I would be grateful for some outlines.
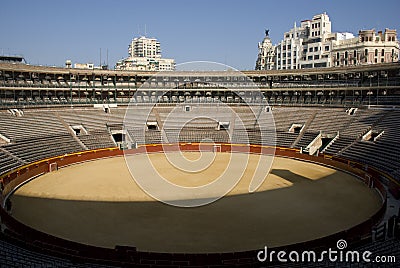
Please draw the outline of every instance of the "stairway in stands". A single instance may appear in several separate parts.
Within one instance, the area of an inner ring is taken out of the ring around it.
[[[293,148],[295,148],[298,142],[302,139],[308,128],[316,116],[317,112],[317,110],[315,110],[309,118],[303,127],[302,130],[299,134],[295,140],[291,145],[290,147]]]
[[[56,112],[56,116],[63,125],[71,135],[78,143],[84,150],[88,150],[87,146],[76,136],[74,132],[65,121],[59,114],[60,113]]]

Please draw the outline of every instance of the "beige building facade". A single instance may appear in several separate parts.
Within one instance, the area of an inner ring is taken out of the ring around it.
[[[399,59],[399,43],[397,39],[397,30],[385,29],[385,32],[380,31],[376,32],[373,28],[372,30],[360,30],[357,37],[341,40],[334,40],[333,42],[332,57],[334,66],[351,66],[363,64],[371,64],[382,63],[397,62]]]

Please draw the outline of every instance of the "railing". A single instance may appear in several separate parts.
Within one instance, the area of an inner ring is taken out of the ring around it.
[[[162,89],[166,90],[170,89],[171,90],[216,90],[237,89],[235,90],[256,88],[267,89],[281,89],[290,89],[294,90],[311,89],[344,89],[342,90],[355,89],[384,88],[398,88],[400,85],[400,79],[396,78],[388,80],[377,80],[375,79],[371,81],[349,80],[299,81],[278,81],[274,82],[270,85],[268,84],[255,82],[253,83],[214,83],[210,85],[182,86],[164,84],[158,85],[149,85],[145,84],[139,85],[117,85],[77,85],[73,84],[69,85],[57,84],[45,84],[27,83],[7,82],[7,83],[0,81],[0,87],[6,89],[14,89],[19,90],[23,89],[30,90],[56,90],[65,91],[74,90],[91,91],[94,89],[108,91],[135,91],[139,88],[150,90],[158,90]]]
[[[313,98],[296,100],[276,99],[271,98],[268,102],[268,98],[264,99],[240,100],[233,99],[217,100],[213,99],[209,100],[200,98],[181,101],[171,101],[155,100],[133,101],[130,98],[124,98],[92,99],[76,98],[71,100],[55,102],[51,101],[50,102],[20,101],[12,99],[0,99],[0,109],[25,108],[37,108],[58,107],[83,106],[91,106],[94,104],[116,104],[127,105],[132,101],[132,103],[145,104],[162,104],[164,105],[182,103],[219,103],[219,102],[231,104],[250,103],[264,103],[265,105],[278,106],[309,107],[327,106],[332,107],[351,107],[374,106],[391,107],[400,105],[400,96],[382,96],[369,98],[367,97],[348,96],[344,99],[340,97],[332,98],[319,99],[312,95]]]

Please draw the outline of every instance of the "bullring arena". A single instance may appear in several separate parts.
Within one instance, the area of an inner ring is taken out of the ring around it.
[[[400,68],[398,63],[322,70],[252,71],[244,72],[245,79],[235,73],[223,72],[166,72],[160,76],[147,72],[71,69],[0,63],[0,177],[2,194],[1,219],[0,260],[8,267],[25,267],[26,263],[59,267],[256,267],[265,265],[257,261],[257,253],[265,246],[275,250],[325,249],[329,247],[335,248],[337,240],[346,240],[349,247],[398,256],[400,179],[398,151],[400,113],[398,109],[400,80]],[[220,174],[240,180],[224,195],[210,191],[184,196],[169,190],[161,202],[137,180],[156,181],[160,177],[183,188],[202,187],[218,181]],[[256,173],[261,170],[265,179],[255,192],[248,191]],[[174,206],[167,203],[197,204],[198,200],[212,200],[196,207]],[[183,170],[170,162],[179,155]],[[124,124],[131,107],[137,109],[128,116],[132,124]],[[266,160],[273,160],[271,166],[258,164]],[[144,165],[144,158],[151,163],[152,171]],[[293,263],[293,267],[304,267],[306,263]],[[262,139],[273,136],[273,141]]]
[[[12,198],[13,208],[12,213],[15,218],[35,229],[69,240],[92,245],[112,248],[116,245],[126,245],[135,246],[139,250],[158,252],[204,253],[244,251],[262,247],[266,245],[273,247],[282,246],[312,240],[339,232],[352,227],[375,214],[382,205],[382,200],[378,193],[373,191],[356,178],[344,172],[312,163],[279,157],[275,158],[271,172],[265,181],[255,193],[247,193],[250,179],[256,168],[257,158],[266,156],[250,155],[249,164],[241,180],[227,196],[211,204],[195,208],[182,208],[170,206],[153,199],[143,192],[131,177],[122,157],[109,158],[71,166],[44,175],[26,184],[15,192]],[[192,174],[173,167],[162,152],[149,155],[154,165],[159,168],[160,175],[180,185],[191,187],[205,184],[217,179],[216,175],[222,173],[229,161],[229,153],[217,153],[216,158],[212,164],[200,172]],[[194,159],[200,156],[198,152],[186,152],[185,157]],[[242,158],[234,157],[231,164],[238,165]],[[225,172],[230,172],[238,172],[232,169]],[[143,155],[135,157],[148,157]]]

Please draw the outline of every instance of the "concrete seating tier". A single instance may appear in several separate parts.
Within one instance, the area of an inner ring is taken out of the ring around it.
[[[388,112],[374,125],[372,129],[379,133],[383,130],[383,134],[375,141],[358,141],[353,144],[342,152],[341,155],[348,158],[360,161],[366,164],[372,165],[390,173],[399,179],[397,171],[400,166],[400,158],[398,153],[400,149],[400,134],[399,130],[400,118],[400,111],[395,110]]]
[[[296,145],[295,147],[298,148],[303,148],[303,149],[307,147],[319,134],[320,133],[313,133],[305,132],[302,137]]]
[[[22,140],[16,143],[3,146],[3,149],[6,150],[15,156],[29,163],[37,161],[43,159],[59,155],[81,151],[84,150],[79,144],[73,137],[68,134],[62,134],[64,135],[59,135],[43,137],[39,137],[28,139]]]
[[[304,108],[284,107],[286,108],[280,107],[278,108],[274,107],[272,111],[274,119],[276,129],[278,130],[287,131],[289,130],[292,124],[300,124],[304,125],[308,120],[310,118],[314,111],[313,109]]]
[[[93,133],[89,135],[79,135],[78,137],[88,149],[108,148],[115,147],[117,147],[116,146],[112,140],[109,133],[106,131],[99,131]]]
[[[55,116],[52,112],[50,112],[43,110],[35,110],[31,111],[29,110],[24,112],[23,116],[20,117],[12,116],[7,112],[3,111],[0,112],[0,134],[14,141],[18,140],[22,140],[28,137],[36,137],[52,135],[59,134],[64,134],[68,133],[67,130]]]
[[[6,152],[1,150],[1,147],[0,150],[0,174],[2,174],[4,173],[12,170],[23,164],[23,162],[10,154]]]

